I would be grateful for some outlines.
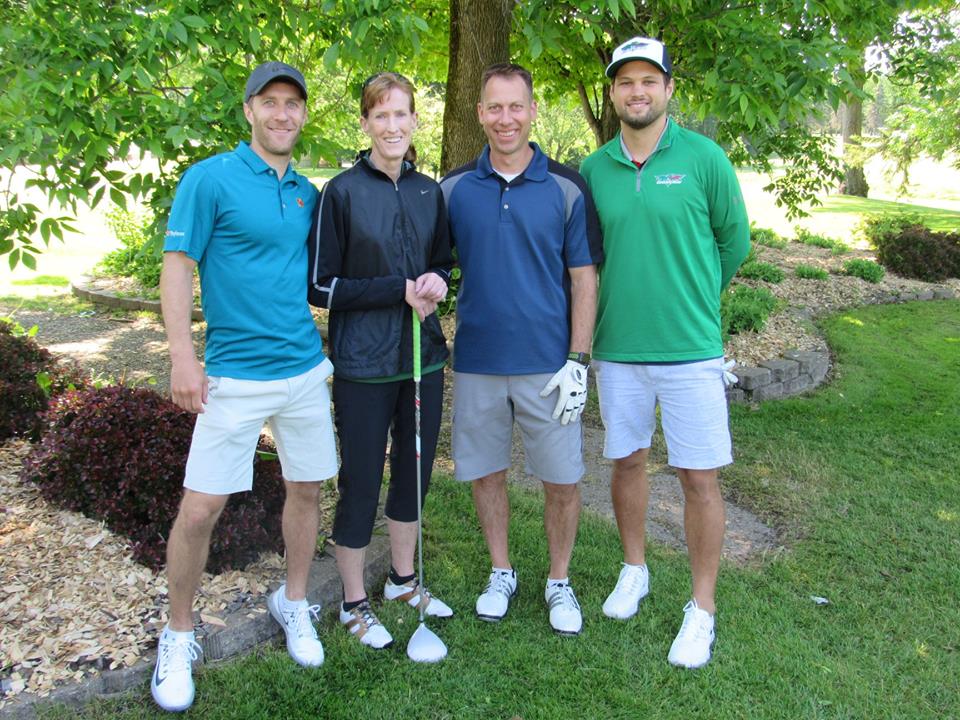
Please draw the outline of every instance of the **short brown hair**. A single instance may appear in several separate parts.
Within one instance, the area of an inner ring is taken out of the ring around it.
[[[531,73],[525,68],[520,65],[512,63],[498,63],[489,66],[484,70],[481,78],[480,93],[481,100],[485,88],[489,80],[494,77],[500,77],[509,78],[518,77],[522,79],[527,87],[530,96],[532,101],[533,95],[533,82]]]
[[[393,88],[399,89],[407,94],[410,99],[410,113],[415,112],[415,89],[412,83],[404,76],[394,72],[380,72],[370,77],[363,83],[361,94],[361,116],[367,117],[371,109],[385,98]]]
[[[411,113],[415,113],[415,88],[409,79],[398,73],[392,72],[380,72],[369,77],[364,83],[361,90],[361,114],[365,119],[373,107],[380,102],[384,100],[391,90],[398,89],[407,94],[409,98]],[[417,152],[415,146],[411,143],[404,156],[404,160],[415,163],[417,159]]]

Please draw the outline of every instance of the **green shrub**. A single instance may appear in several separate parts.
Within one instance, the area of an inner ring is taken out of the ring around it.
[[[41,428],[40,413],[46,409],[50,398],[83,385],[84,375],[77,365],[57,360],[33,339],[37,327],[26,330],[7,318],[0,318],[0,356],[4,360],[0,364],[0,440],[15,436],[25,436],[36,440]]]
[[[721,325],[723,336],[726,340],[729,335],[751,330],[759,332],[764,328],[767,319],[777,306],[777,300],[771,292],[764,288],[753,288],[741,285],[731,287],[721,295]]]
[[[877,235],[875,242],[877,250],[877,258],[885,267],[899,275],[931,282],[938,282],[951,277],[960,277],[960,233],[937,233],[921,225],[909,225],[885,235]]]
[[[802,264],[798,264],[794,270],[795,275],[801,279],[824,280],[828,279],[828,271],[813,266]]]
[[[787,246],[788,241],[773,230],[768,228],[760,228],[751,224],[750,233],[750,240],[753,245],[761,245],[773,248],[781,249]]]
[[[878,283],[883,277],[885,273],[884,268],[876,262],[864,259],[850,259],[843,264],[843,273],[850,276],[858,277],[872,283]]]
[[[779,283],[784,279],[785,275],[784,271],[775,265],[769,263],[756,261],[746,262],[738,270],[738,275],[744,278],[761,280],[772,283]]]
[[[864,216],[854,229],[855,233],[871,244],[874,248],[878,248],[883,239],[888,236],[901,234],[906,228],[915,226],[926,227],[924,218],[920,213],[906,212],[892,213],[873,214]]]
[[[837,246],[838,241],[828,237],[814,233],[799,226],[796,230],[796,242],[807,245],[828,249],[832,249]]]
[[[842,255],[849,252],[851,248],[846,244],[841,241],[837,240],[830,249],[831,250],[831,254],[835,256]]]
[[[45,433],[25,461],[21,479],[37,484],[45,498],[55,504],[104,522],[111,530],[130,539],[134,559],[156,570],[164,565],[167,538],[179,506],[184,470],[196,417],[151,390],[114,386],[71,392],[54,401],[44,417]],[[282,552],[281,513],[285,495],[279,462],[255,454],[253,491],[233,494],[213,532],[208,567],[212,572],[243,566],[267,549]],[[262,439],[261,448],[268,455],[275,449]]]
[[[98,270],[106,274],[136,278],[145,288],[154,288],[158,286],[162,264],[162,249],[159,241],[153,238],[154,217],[149,212],[142,215],[138,215],[115,207],[107,215],[107,224],[124,247],[106,254],[98,265]]]

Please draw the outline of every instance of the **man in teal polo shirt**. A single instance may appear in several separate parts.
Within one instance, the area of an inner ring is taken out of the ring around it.
[[[649,576],[645,562],[645,520],[648,492],[646,462],[659,404],[670,465],[676,468],[685,496],[685,528],[692,575],[692,598],[684,608],[684,622],[667,656],[670,664],[694,668],[708,663],[714,638],[715,589],[725,525],[723,500],[718,489],[717,468],[733,462],[724,388],[723,349],[720,326],[720,295],[749,251],[749,226],[736,174],[721,148],[707,138],[677,126],[665,113],[674,88],[670,56],[661,42],[637,36],[617,47],[605,74],[612,79],[611,100],[620,119],[621,133],[586,159],[581,169],[595,199],[603,233],[605,261],[601,269],[597,319],[593,348],[602,416],[606,430],[604,455],[614,461],[611,492],[625,558],[616,587],[602,606],[606,616],[621,619],[631,618],[648,589]]]
[[[195,691],[190,669],[200,650],[193,636],[192,604],[207,557],[212,530],[230,494],[251,489],[253,456],[264,422],[268,422],[277,443],[286,489],[282,528],[288,567],[286,583],[268,598],[268,610],[284,629],[290,654],[302,666],[317,666],[323,662],[323,649],[310,618],[318,609],[305,601],[308,574],[316,543],[320,484],[338,471],[326,379],[332,372],[306,301],[307,239],[317,195],[315,188],[292,168],[290,156],[306,119],[306,83],[298,69],[273,61],[254,68],[246,85],[243,108],[252,133],[250,142],[194,165],[181,177],[168,224],[161,284],[162,307],[172,360],[171,392],[174,403],[198,415],[185,474],[183,499],[168,541],[167,565],[171,619],[160,637],[156,669],[151,682],[152,697],[164,709],[177,712],[191,706]],[[194,352],[190,319],[193,272],[198,266],[202,291],[202,304],[207,324],[205,365],[201,365]]]

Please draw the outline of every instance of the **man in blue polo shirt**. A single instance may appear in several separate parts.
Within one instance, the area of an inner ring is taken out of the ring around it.
[[[477,160],[450,173],[441,182],[462,274],[454,355],[454,413],[452,447],[457,480],[471,481],[474,501],[493,565],[487,586],[476,602],[477,616],[492,623],[503,619],[517,588],[517,576],[510,561],[508,542],[509,507],[506,488],[514,420],[519,425],[524,443],[527,471],[542,481],[545,492],[544,520],[551,559],[545,592],[551,627],[560,634],[577,635],[582,627],[582,613],[567,576],[580,513],[579,479],[583,476],[581,414],[586,398],[590,343],[594,325],[597,286],[596,265],[602,258],[598,221],[585,183],[576,172],[547,158],[528,137],[536,113],[531,74],[519,65],[501,64],[486,68],[482,78],[478,116],[489,143]]]
[[[171,618],[160,636],[156,669],[151,682],[152,696],[163,709],[177,712],[191,706],[195,693],[190,667],[200,651],[193,634],[192,604],[207,557],[212,530],[231,493],[251,490],[253,457],[264,422],[268,422],[277,443],[286,489],[282,528],[288,567],[287,582],[268,598],[268,610],[284,629],[290,654],[302,666],[317,666],[323,662],[323,649],[310,618],[318,611],[305,600],[308,573],[316,544],[320,482],[336,474],[337,462],[326,382],[331,370],[306,301],[307,250],[306,241],[318,192],[290,164],[291,154],[306,119],[306,84],[300,71],[280,62],[259,65],[247,80],[243,108],[251,129],[251,141],[193,166],[182,177],[172,206],[164,249],[161,297],[172,363],[171,392],[174,403],[198,416],[186,468],[183,499],[168,541],[167,566]],[[201,365],[194,352],[190,319],[193,272],[198,266],[206,325],[205,365]]]

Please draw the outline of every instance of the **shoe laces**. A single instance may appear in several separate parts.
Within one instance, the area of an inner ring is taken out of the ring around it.
[[[509,573],[495,571],[491,574],[487,585],[483,593],[495,592],[503,595],[507,597],[511,596],[513,592],[510,582],[511,576]]]
[[[290,610],[282,610],[281,613],[284,617],[287,628],[293,633],[295,637],[301,639],[305,638],[316,639],[317,634],[311,618],[319,620],[319,616],[320,604],[314,605],[302,605]]]
[[[615,592],[620,593],[626,593],[632,595],[638,592],[641,586],[644,574],[640,568],[624,565],[624,572],[621,573],[615,588]]]
[[[579,611],[580,607],[572,588],[569,584],[557,584],[550,587],[550,597],[548,605],[549,609],[551,610],[558,606],[561,606]]]
[[[365,628],[368,630],[377,625],[382,625],[382,623],[372,610],[369,602],[364,602],[352,610],[352,614],[360,619]]]
[[[161,640],[158,646],[160,673],[163,677],[175,672],[190,671],[192,662],[197,660],[203,649],[193,638],[185,641]]]
[[[685,641],[704,640],[709,640],[710,631],[706,620],[710,615],[698,607],[695,601],[691,600],[684,607],[684,619],[678,634],[677,638]]]

